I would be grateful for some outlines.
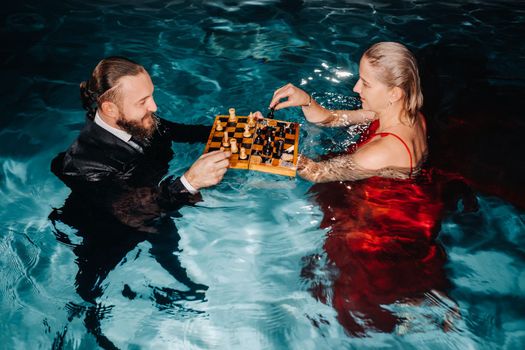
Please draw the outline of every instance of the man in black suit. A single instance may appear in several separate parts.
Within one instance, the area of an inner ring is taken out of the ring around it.
[[[107,276],[138,243],[147,240],[151,245],[149,252],[173,277],[187,286],[188,290],[176,291],[152,287],[155,303],[164,305],[174,303],[176,299],[203,300],[206,286],[192,281],[174,253],[179,251],[178,244],[180,237],[169,215],[184,205],[193,204],[201,199],[199,190],[220,183],[227,169],[229,153],[220,151],[212,152],[202,156],[180,177],[166,176],[170,161],[173,157],[171,142],[205,142],[210,128],[206,126],[178,124],[158,117],[154,114],[157,109],[153,96],[154,87],[149,75],[143,67],[128,59],[120,57],[109,57],[99,62],[88,81],[81,83],[80,89],[83,106],[87,112],[86,123],[79,136],[68,149],[53,159],[50,170],[73,190],[62,208],[54,210],[50,215],[58,241],[72,246],[77,257],[78,271],[75,284],[79,295],[86,301],[95,305],[86,310],[85,325],[103,348],[114,348],[113,344],[100,332],[100,314],[96,299],[103,295],[104,281]],[[68,235],[61,231],[57,222],[64,223],[76,229],[83,241],[79,244],[73,244]],[[136,293],[125,283],[122,294],[131,299],[136,298]]]

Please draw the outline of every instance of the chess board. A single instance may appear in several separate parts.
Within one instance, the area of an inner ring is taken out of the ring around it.
[[[253,126],[248,126],[250,136],[245,135],[246,125],[250,124],[248,116],[240,116],[232,115],[232,108],[229,115],[217,115],[215,120],[206,145],[204,153],[222,149],[232,152],[231,138],[236,140],[234,142],[239,150],[230,156],[230,168],[252,170],[288,176],[296,176],[296,172],[298,153],[299,124],[295,123],[266,118],[253,120]],[[228,132],[228,142],[224,142],[224,132]],[[243,147],[246,158],[242,159],[241,152]]]

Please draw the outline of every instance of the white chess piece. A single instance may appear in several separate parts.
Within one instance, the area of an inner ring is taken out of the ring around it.
[[[216,129],[214,130],[218,131],[222,131],[223,129],[222,125],[219,119],[217,119],[216,124]]]
[[[236,153],[238,152],[237,141],[235,138],[232,138],[229,140],[231,148],[231,153]]]
[[[236,112],[234,108],[230,108],[229,111],[229,117],[228,121],[231,122],[235,122],[236,120],[236,116],[235,112]]]
[[[244,130],[243,137],[248,138],[252,136],[252,135],[249,129],[250,129],[249,125],[247,123],[244,128]]]

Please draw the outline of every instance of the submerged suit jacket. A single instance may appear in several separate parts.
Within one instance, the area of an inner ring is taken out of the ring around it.
[[[83,130],[68,150],[57,155],[52,162],[50,170],[72,190],[72,195],[99,213],[93,219],[101,219],[100,214],[108,214],[123,224],[146,232],[154,232],[155,220],[162,217],[164,213],[177,209],[183,205],[192,204],[201,199],[199,194],[193,195],[188,192],[178,178],[168,177],[164,179],[173,155],[171,142],[205,142],[209,131],[207,126],[178,124],[162,119],[149,144],[143,146],[143,153],[104,129],[88,118]]]

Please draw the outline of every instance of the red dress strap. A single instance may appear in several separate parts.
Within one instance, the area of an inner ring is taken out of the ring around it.
[[[384,137],[390,135],[395,137],[403,144],[409,155],[410,161],[410,168],[409,177],[413,176],[412,175],[413,169],[413,162],[411,153],[409,148],[402,138],[395,134],[386,132],[379,133],[375,132],[379,129],[380,124],[378,119],[372,121],[368,127],[360,136],[357,142],[349,147],[348,153],[353,153],[360,147],[372,140],[375,136],[379,136]]]
[[[385,137],[390,135],[393,136],[399,140],[403,145],[407,151],[409,156],[410,162],[410,168],[409,177],[411,177],[413,170],[413,162],[411,153],[409,148],[405,141],[400,137],[397,135],[393,133],[387,132],[383,132],[379,133],[376,133],[370,136],[370,137],[365,143],[371,140],[373,137],[378,136]]]

